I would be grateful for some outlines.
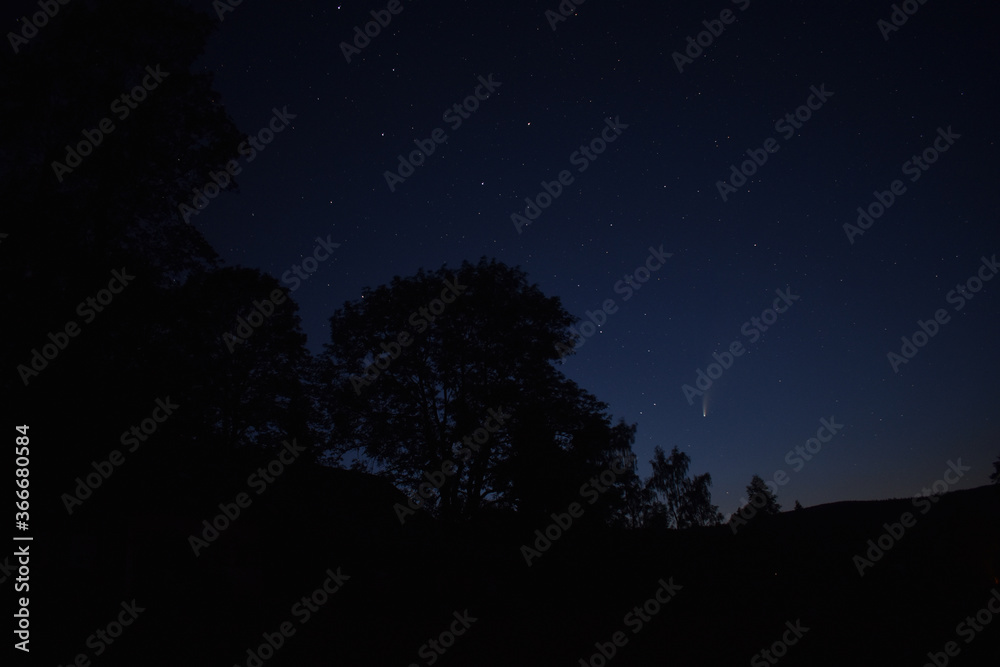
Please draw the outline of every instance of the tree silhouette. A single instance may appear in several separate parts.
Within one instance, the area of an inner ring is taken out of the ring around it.
[[[653,525],[655,521],[653,510],[653,502],[655,498],[655,492],[642,480],[638,474],[637,458],[631,454],[631,446],[629,450],[623,453],[622,463],[625,471],[620,477],[620,500],[617,506],[613,523],[626,528],[633,529]],[[634,441],[636,425],[627,425],[622,421],[615,428],[620,430],[630,445]]]
[[[710,526],[717,525],[722,522],[724,518],[717,506],[711,503],[711,495],[709,489],[712,483],[710,473],[704,473],[693,478],[690,482],[685,494],[685,502],[681,508],[679,527],[684,528],[696,526]]]
[[[0,307],[19,314],[19,326],[12,330],[5,346],[20,364],[49,331],[73,317],[76,304],[108,283],[110,271],[123,268],[137,278],[43,375],[27,387],[32,393],[59,391],[79,402],[79,396],[94,397],[94,407],[143,395],[146,384],[161,392],[169,379],[148,374],[152,347],[145,335],[160,323],[159,302],[188,276],[218,267],[218,257],[199,232],[177,216],[177,204],[191,198],[191,188],[209,182],[209,174],[234,156],[242,137],[211,87],[211,76],[191,71],[216,21],[173,3],[132,3],[113,0],[99,3],[70,3],[13,58],[0,58],[0,109],[7,122],[0,125],[0,197],[5,207],[0,281],[19,286],[0,294]],[[146,77],[146,65],[170,73],[124,120],[110,111],[109,103]],[[51,164],[66,161],[67,145],[78,147],[106,116],[116,125],[71,173],[58,180]],[[21,396],[26,388],[13,372],[2,384],[6,396]],[[66,400],[54,393],[34,406]],[[57,388],[61,378],[81,385]]]
[[[654,457],[650,462],[653,469],[651,477],[646,481],[646,486],[654,495],[650,512],[653,518],[662,515],[662,521],[668,528],[686,528],[701,525],[716,525],[723,519],[716,506],[711,504],[711,497],[709,489],[711,485],[711,477],[707,472],[692,479],[687,476],[691,458],[675,446],[668,457],[658,445],[654,450]]]
[[[746,488],[749,505],[756,509],[756,514],[761,515],[774,515],[779,513],[781,509],[780,505],[777,501],[777,497],[767,486],[765,482],[760,476],[755,474],[752,478],[751,482]]]
[[[796,499],[794,506],[794,510],[796,511],[804,509],[800,502]]]
[[[14,57],[0,58],[0,171],[0,198],[4,203],[0,280],[13,288],[0,292],[3,311],[17,314],[17,325],[5,333],[4,368],[30,363],[31,353],[72,322],[80,332],[26,384],[16,371],[5,373],[1,385],[12,412],[29,424],[44,424],[44,437],[52,446],[33,448],[34,463],[43,457],[46,475],[30,480],[37,497],[81,496],[86,502],[67,514],[59,502],[44,521],[68,546],[91,537],[101,545],[101,562],[87,576],[102,582],[101,603],[120,600],[123,555],[135,546],[124,526],[145,526],[158,536],[148,551],[168,563],[179,539],[149,517],[172,516],[180,526],[196,518],[185,513],[197,504],[198,515],[221,502],[229,481],[246,488],[247,472],[266,460],[254,446],[281,446],[280,437],[303,437],[310,409],[296,378],[304,354],[293,305],[278,310],[231,354],[222,338],[257,301],[266,298],[276,282],[249,271],[217,271],[221,261],[194,225],[184,224],[177,205],[192,201],[192,188],[203,188],[236,154],[243,136],[225,110],[209,75],[194,67],[217,20],[171,2],[138,3],[110,0],[68,4]],[[73,489],[95,462],[113,460],[123,455],[126,472],[90,496]],[[163,80],[123,119],[108,105],[150,75],[149,67]],[[69,571],[54,576],[52,589],[71,599],[96,592]],[[76,308],[83,300],[108,291],[110,277],[120,274],[113,300],[88,318]],[[67,146],[84,155],[69,173],[53,170],[53,163],[67,163]],[[161,405],[179,406],[151,433],[147,429]],[[104,118],[113,119],[114,131],[97,130]]]
[[[178,204],[191,201],[193,188],[210,182],[209,174],[234,157],[242,136],[226,112],[208,74],[190,72],[216,22],[204,15],[171,3],[134,3],[115,1],[68,5],[12,62],[5,59],[0,84],[0,107],[9,121],[0,128],[0,145],[4,146],[4,160],[0,161],[0,177],[10,245],[37,245],[47,252],[34,255],[70,262],[64,269],[53,260],[40,272],[28,253],[14,253],[8,260],[9,270],[25,272],[33,288],[57,292],[70,286],[59,280],[78,267],[112,264],[127,255],[136,270],[148,266],[157,285],[168,285],[190,272],[215,266],[218,258],[199,233],[178,216]],[[72,172],[57,179],[52,164],[66,162],[67,144],[74,148],[107,116],[115,126]],[[146,66],[159,67],[163,80],[124,118],[110,110],[109,103],[147,76]]]
[[[297,314],[298,308],[274,278],[251,269],[229,268],[193,276],[163,304],[164,315],[171,318],[169,330],[157,329],[153,335],[154,347],[175,363],[169,371],[172,381],[182,389],[190,409],[180,419],[193,422],[186,442],[198,450],[212,449],[227,450],[239,447],[268,448],[280,445],[283,438],[298,438],[311,445],[317,440],[310,427],[312,415],[311,397],[303,381],[309,372],[310,358]]]
[[[331,318],[331,343],[326,345],[321,376],[328,386],[325,402],[332,460],[343,463],[351,457],[392,480],[399,487],[416,495],[425,481],[438,489],[433,493],[424,485],[426,504],[444,518],[471,519],[486,504],[531,513],[565,510],[566,504],[578,498],[581,483],[607,469],[622,449],[630,447],[629,432],[612,429],[606,405],[563,376],[555,367],[557,345],[570,345],[572,317],[563,309],[558,298],[546,298],[521,270],[483,257],[476,266],[465,261],[458,270],[419,271],[410,278],[393,277],[391,284],[365,290],[360,300],[345,303]]]
[[[998,460],[993,463],[995,471],[990,475],[989,479],[995,484],[1000,484],[1000,456],[998,456]]]

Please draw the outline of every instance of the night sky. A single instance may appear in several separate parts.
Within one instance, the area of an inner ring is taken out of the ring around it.
[[[319,237],[341,245],[294,291],[311,351],[321,352],[333,310],[390,279],[486,256],[526,270],[529,279],[582,320],[612,298],[614,311],[561,369],[608,405],[613,417],[639,423],[635,448],[644,476],[655,445],[687,451],[693,474],[712,473],[714,500],[726,516],[737,508],[752,475],[789,474],[777,494],[782,505],[912,496],[942,477],[950,460],[972,467],[955,489],[984,485],[1000,448],[997,280],[954,293],[1000,252],[997,228],[997,14],[983,2],[926,2],[897,30],[879,29],[893,12],[890,2],[792,3],[755,0],[664,3],[589,0],[552,28],[545,11],[558,12],[559,2],[399,2],[402,9],[348,64],[341,47],[387,2],[244,2],[224,15],[199,66],[216,73],[215,87],[241,130],[252,135],[269,124],[275,108],[296,116],[250,163],[241,156],[240,193],[223,193],[191,220],[229,264],[260,268],[278,278],[312,253]],[[940,309],[945,310],[936,335],[895,372],[887,357]],[[682,391],[738,340],[746,351],[690,404]],[[439,129],[447,136],[410,176],[390,188],[384,175]],[[823,418],[844,425],[800,471],[786,461],[786,453],[815,436]],[[563,192],[520,232],[512,218],[565,170]],[[894,180],[901,195],[860,235],[844,231],[880,194],[887,201]],[[678,71],[676,55],[707,26],[725,29]],[[753,155],[767,157],[740,186],[720,193],[719,183]],[[763,333],[750,318],[770,318],[777,291],[797,297]],[[482,77],[496,88],[463,116],[452,109],[476,93]],[[659,269],[627,279],[660,247],[670,255]],[[603,133],[615,139],[591,159],[580,152]]]

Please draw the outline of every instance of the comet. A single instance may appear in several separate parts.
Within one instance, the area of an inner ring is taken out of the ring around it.
[[[703,417],[707,417],[708,399],[708,395],[706,392],[703,396]]]

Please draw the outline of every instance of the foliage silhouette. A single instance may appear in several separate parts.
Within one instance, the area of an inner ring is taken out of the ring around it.
[[[651,520],[669,528],[689,528],[695,526],[717,525],[723,518],[717,506],[711,504],[711,476],[707,473],[691,478],[687,475],[691,458],[675,446],[668,457],[658,445],[654,450],[654,457],[651,461],[652,473],[645,486],[653,495],[649,500]]]
[[[606,406],[555,369],[556,346],[573,343],[567,327],[574,321],[556,298],[545,297],[520,269],[482,258],[476,265],[465,261],[458,270],[419,271],[413,278],[394,277],[390,284],[366,290],[359,301],[345,303],[331,318],[331,343],[325,347],[323,377],[331,388],[325,407],[332,439],[330,460],[343,461],[353,455],[412,494],[432,474],[450,461],[457,467],[427,504],[435,512],[449,519],[471,519],[486,505],[534,515],[562,509],[577,497],[580,484],[606,469],[630,447],[628,427],[612,428]],[[485,424],[496,428],[485,441],[467,439]],[[472,455],[459,456],[464,446]],[[493,414],[505,415],[502,425]]]
[[[746,488],[747,495],[750,505],[756,508],[756,515],[774,515],[780,513],[781,507],[777,501],[777,497],[767,486],[765,482],[760,476],[755,474],[752,478],[750,483]]]

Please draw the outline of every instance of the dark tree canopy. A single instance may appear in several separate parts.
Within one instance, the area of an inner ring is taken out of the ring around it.
[[[6,394],[45,414],[51,405],[66,405],[87,415],[89,429],[121,429],[122,413],[132,419],[149,411],[154,399],[168,397],[182,406],[163,429],[177,433],[171,467],[193,467],[201,460],[186,454],[249,445],[280,445],[281,438],[307,436],[308,402],[300,385],[307,354],[292,302],[277,310],[247,343],[230,353],[221,337],[277,285],[255,271],[219,270],[220,260],[198,230],[183,221],[177,209],[236,153],[243,136],[225,110],[209,74],[192,71],[217,20],[174,3],[109,2],[70,3],[13,58],[0,58],[0,105],[7,121],[0,129],[0,193],[5,205],[0,280],[17,288],[3,291],[0,302],[5,311],[20,314],[3,352],[9,369],[30,363],[31,353],[72,320],[83,330],[41,373],[7,372],[3,386]],[[107,287],[113,275],[128,276],[124,289],[97,316],[81,317],[77,305]],[[77,446],[58,462],[72,471],[95,456],[106,455],[107,443],[95,438]],[[144,100],[122,117],[110,105],[152,73],[157,83]],[[115,126],[68,172],[67,145],[75,150],[107,117]]]
[[[708,472],[693,478],[689,477],[690,457],[675,446],[668,457],[658,445],[654,451],[654,457],[650,462],[653,468],[652,475],[646,483],[646,488],[649,493],[650,511],[654,521],[671,528],[689,528],[695,526],[706,526],[719,524],[723,517],[718,511],[718,507],[712,504],[710,490],[711,478]]]
[[[746,489],[749,505],[756,508],[756,515],[774,515],[779,513],[781,509],[780,505],[777,501],[777,496],[767,487],[766,483],[760,476],[755,474]]]
[[[2,291],[0,303],[5,312],[20,313],[20,325],[10,332],[9,348],[16,357],[13,369],[48,331],[70,320],[79,301],[106,285],[113,269],[137,276],[108,310],[85,335],[56,367],[80,362],[79,372],[101,378],[110,367],[127,371],[130,377],[148,377],[149,345],[135,332],[148,332],[162,314],[153,307],[188,276],[218,267],[218,256],[196,229],[179,218],[176,204],[191,197],[191,188],[209,181],[208,174],[234,156],[242,137],[211,87],[211,75],[191,73],[193,64],[202,52],[214,22],[207,16],[171,3],[111,2],[70,3],[13,58],[0,58],[0,108],[6,121],[0,128],[0,195],[5,207],[0,281],[19,288]],[[110,103],[147,76],[146,66],[168,73],[142,103],[123,119],[111,111]],[[75,147],[107,116],[115,126],[71,172],[57,177],[52,163],[66,163],[67,145]],[[19,393],[26,389],[15,374],[7,374],[4,388]],[[48,372],[28,389],[48,385]]]
[[[167,284],[189,272],[217,266],[217,255],[194,228],[178,216],[178,204],[192,201],[192,189],[210,183],[209,174],[234,156],[242,138],[212,87],[211,74],[191,72],[215,23],[210,17],[172,3],[136,3],[113,0],[99,3],[71,3],[11,61],[6,59],[0,82],[0,107],[6,121],[0,129],[4,160],[0,160],[0,178],[10,243],[37,244],[71,262],[68,268],[111,265],[127,256],[135,269],[149,267],[155,284]],[[67,164],[67,145],[74,148],[107,117],[114,127],[71,173],[56,173],[55,163]],[[110,104],[148,76],[146,67],[159,71],[160,80],[145,100],[123,118]],[[30,265],[32,255],[15,255],[11,269],[24,271],[38,289],[61,291],[58,276]]]
[[[611,460],[629,446],[628,433],[613,430],[605,405],[556,370],[557,346],[573,343],[568,328],[575,319],[563,309],[558,298],[545,297],[520,269],[482,258],[476,266],[466,261],[456,270],[419,271],[413,278],[394,277],[389,285],[367,290],[358,301],[347,303],[331,317],[331,343],[326,347],[324,377],[333,388],[326,405],[332,430],[331,459],[340,460],[349,453],[358,457],[353,465],[380,471],[402,488],[413,491],[432,474],[454,463],[456,469],[427,503],[445,517],[470,518],[487,504],[531,513],[561,510],[578,495],[580,484],[609,467]]]

